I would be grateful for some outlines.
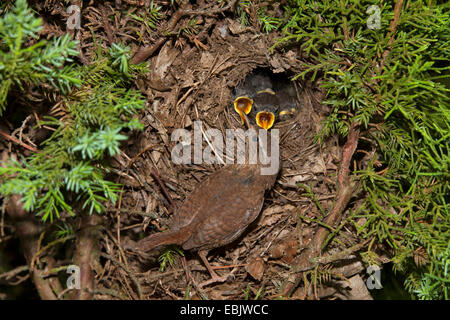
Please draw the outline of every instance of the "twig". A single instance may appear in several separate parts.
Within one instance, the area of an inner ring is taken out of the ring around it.
[[[156,179],[162,190],[169,202],[172,207],[172,210],[175,210],[176,206],[176,205],[172,198],[165,187],[165,186],[154,169],[152,168],[151,167],[151,172],[152,176]]]
[[[106,232],[110,238],[114,243],[117,247],[119,251],[121,258],[123,258],[126,268],[128,268],[128,261],[121,245],[118,239],[115,239],[113,235],[110,231],[106,229]]]
[[[79,266],[80,270],[80,290],[74,290],[72,297],[73,299],[82,300],[91,300],[93,297],[95,285],[95,274],[93,268],[98,259],[100,248],[99,242],[100,236],[97,228],[98,228],[101,223],[101,218],[97,214],[82,216],[81,229],[78,234],[73,259],[75,265]]]
[[[108,16],[104,5],[100,5],[100,9],[104,27],[106,32],[108,41],[110,45],[113,44],[114,40],[110,25],[108,20]]]
[[[53,241],[37,251],[35,255],[33,257],[30,264],[30,268],[33,269],[35,264],[35,262],[39,257],[39,256],[53,246],[59,243],[72,239],[76,237],[72,235],[66,237],[57,239],[58,240]]]
[[[22,277],[20,276],[17,277],[20,278],[16,281],[14,282],[10,282],[8,283],[12,286],[20,285],[19,284],[25,281],[29,278],[30,278],[30,274],[26,274],[26,275]]]
[[[1,206],[1,212],[0,229],[0,244],[3,240],[4,241],[5,236],[4,229],[5,223],[4,225],[5,211],[6,205],[6,201],[3,201],[2,205]]]
[[[57,297],[58,300],[61,300],[64,295],[68,292],[72,290],[75,290],[71,287],[67,287],[67,288],[60,292]]]
[[[151,46],[146,46],[139,48],[130,61],[131,64],[139,64],[143,62],[161,47],[166,41],[166,36],[160,38]],[[176,24],[182,16],[182,11],[180,8],[172,17],[168,22],[168,26],[165,33],[169,31],[173,30]]]
[[[100,253],[101,256],[112,261],[114,263],[123,269],[128,275],[134,283],[136,286],[137,291],[139,299],[142,299],[142,290],[140,285],[133,273],[122,263],[115,258],[105,253]]]
[[[107,209],[107,211],[111,212],[115,212],[119,211],[123,213],[131,214],[135,214],[150,218],[157,219],[158,217],[158,216],[152,213],[148,213],[143,211],[126,209],[123,208],[119,209],[113,208],[111,209]]]
[[[344,145],[341,163],[338,175],[338,188],[342,188],[344,186],[348,184],[348,176],[350,165],[351,160],[356,149],[359,138],[359,128],[357,123],[353,122],[350,126],[349,134],[348,135],[346,144]]]
[[[342,158],[340,168],[338,175],[338,192],[336,196],[336,202],[330,213],[326,218],[324,223],[329,226],[333,226],[341,217],[355,189],[354,181],[350,181],[349,174],[351,160],[356,149],[359,138],[359,130],[358,123],[351,123],[349,134],[342,151]],[[286,282],[281,295],[284,296],[290,296],[303,278],[302,275],[303,271],[312,269],[319,263],[313,260],[314,257],[320,256],[323,244],[329,232],[327,228],[320,225],[309,247],[307,247],[297,259],[293,269],[293,273]]]
[[[184,10],[185,15],[199,15],[212,16],[222,12],[224,12],[231,8],[233,8],[236,2],[236,0],[232,0],[228,5],[224,7],[211,10],[212,9],[202,10]]]
[[[14,137],[7,134],[1,131],[0,130],[0,135],[1,135],[7,139],[31,151],[37,153],[39,153],[42,152],[33,147],[28,145]]]
[[[214,153],[216,157],[216,159],[221,163],[219,164],[225,165],[225,162],[223,160],[218,154],[216,150],[213,146],[209,140],[202,127],[201,126],[201,130],[202,134],[206,141],[209,146]]]
[[[321,213],[321,214],[323,218],[326,214],[314,192],[313,192],[311,187],[301,183],[297,183],[297,186],[302,188],[306,190],[307,193],[304,195],[311,197],[319,210]]]
[[[3,278],[7,281],[14,277],[22,272],[27,271],[30,269],[28,265],[25,265],[18,267],[7,272],[0,274],[0,279]]]
[[[65,265],[61,266],[52,268],[49,270],[43,273],[42,276],[45,277],[52,275],[52,274],[56,274],[62,271],[64,271],[68,269],[70,265]]]
[[[152,45],[139,48],[130,61],[130,63],[134,64],[138,64],[143,62],[157,51],[166,41],[166,37],[171,35],[177,23],[183,16],[190,15],[199,15],[212,16],[222,12],[224,12],[235,6],[236,0],[232,0],[227,6],[221,8],[210,10],[198,10],[178,9],[172,16],[168,23],[166,30],[162,33],[164,36],[160,38]]]
[[[392,44],[393,44],[395,35],[399,21],[400,16],[403,3],[403,0],[398,0],[395,5],[394,10],[394,17],[392,21],[390,23],[390,30],[391,36],[388,42],[388,44],[387,49],[383,52],[382,57],[382,59],[379,65],[378,71],[381,73],[383,69],[386,59],[389,54],[391,50]]]
[[[211,266],[211,267],[213,270],[226,269],[240,267],[245,267],[249,264],[245,263],[243,264],[237,264],[221,266]]]
[[[170,194],[167,190],[164,184],[159,177],[155,169],[151,168],[150,171],[151,174],[160,186],[165,196],[169,202],[172,208],[172,210],[175,210],[176,206],[176,205],[172,198]],[[127,170],[129,170],[133,165],[137,171],[138,167],[135,164],[135,162],[140,156],[154,147],[156,145],[150,145],[145,148],[141,151],[134,157],[130,159],[127,165]]]
[[[42,225],[38,223],[33,215],[31,215],[23,209],[20,195],[13,195],[8,199],[6,211],[15,223],[17,233],[22,242],[23,252],[28,264],[31,266],[31,262],[37,251],[39,238],[42,229]],[[30,273],[38,293],[43,300],[56,300],[57,298],[51,286],[49,279],[42,278],[41,271],[36,268]],[[19,282],[24,280],[23,277]]]
[[[368,239],[367,239],[361,243],[357,244],[350,248],[345,249],[337,253],[324,257],[316,259],[314,261],[320,264],[328,264],[333,262],[336,261],[345,259],[351,254],[358,251],[369,243],[372,239],[370,238]]]

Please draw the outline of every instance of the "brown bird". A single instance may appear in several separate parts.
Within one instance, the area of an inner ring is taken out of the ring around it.
[[[206,257],[209,250],[229,244],[240,236],[251,222],[255,220],[259,214],[263,205],[265,191],[271,188],[275,181],[277,175],[260,175],[259,165],[228,165],[209,175],[186,199],[176,212],[170,231],[152,235],[139,241],[139,249],[146,252],[160,245],[176,244],[181,246],[184,250],[196,250],[213,278],[209,283],[226,281],[226,277],[219,277],[210,266]]]
[[[262,174],[261,168],[269,165],[262,165],[259,160],[255,165],[251,163],[227,165],[211,174],[196,187],[174,214],[173,223],[169,231],[151,235],[141,240],[138,244],[140,250],[147,252],[159,246],[173,244],[179,245],[185,250],[196,250],[213,278],[201,285],[226,281],[226,277],[219,277],[211,267],[206,257],[209,250],[226,245],[237,239],[258,216],[262,208],[264,201],[265,192],[271,188],[275,182],[279,168],[279,157],[276,168],[269,174]],[[234,108],[245,121],[249,127],[253,128],[247,117],[253,103],[253,98],[243,102],[236,100],[243,99],[241,95],[235,99]],[[268,132],[267,147],[258,142],[259,148],[263,148],[267,155],[271,153],[270,132]],[[258,125],[267,129],[267,125],[261,126],[257,121]],[[253,96],[251,91],[248,96]]]

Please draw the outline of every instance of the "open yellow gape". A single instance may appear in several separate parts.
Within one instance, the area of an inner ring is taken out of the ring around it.
[[[234,107],[236,112],[240,115],[242,123],[243,126],[245,121],[244,113],[247,115],[251,112],[253,101],[251,98],[244,96],[243,97],[239,97],[234,100]]]

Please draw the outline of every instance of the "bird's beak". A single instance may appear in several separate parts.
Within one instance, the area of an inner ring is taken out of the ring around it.
[[[273,125],[275,120],[275,116],[274,113],[266,111],[260,111],[262,112],[258,112],[256,116],[256,122],[258,126],[265,129],[265,130],[269,130]]]
[[[257,94],[267,93],[273,95],[277,94],[270,88],[266,88],[266,89],[258,91],[257,90]]]
[[[235,110],[240,116],[242,123],[243,126],[245,122],[245,115],[249,114],[252,108],[253,102],[253,100],[248,97],[244,96],[240,97],[239,97],[234,100],[234,106]]]
[[[295,114],[297,110],[296,108],[292,107],[293,108],[289,108],[283,109],[283,110],[279,112],[279,116],[282,117],[291,116]]]

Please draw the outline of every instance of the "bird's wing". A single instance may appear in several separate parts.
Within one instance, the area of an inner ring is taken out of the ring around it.
[[[216,171],[212,173],[206,178],[187,196],[182,205],[178,207],[174,215],[172,229],[180,229],[192,223],[194,218],[199,214],[199,210],[201,210],[202,204],[200,199],[204,199],[206,200],[212,196],[210,193],[214,190],[216,190],[215,184],[218,179],[225,174],[227,176],[228,167],[224,167],[223,169]]]
[[[196,230],[191,233],[191,237],[183,244],[183,249],[200,248],[211,248],[220,246],[229,243],[238,237],[253,220],[258,216],[263,204],[266,185],[258,180],[262,177],[254,174],[255,172],[243,166],[242,168],[225,174],[214,179],[214,185],[199,186],[203,193],[204,203],[198,207],[193,226]]]

